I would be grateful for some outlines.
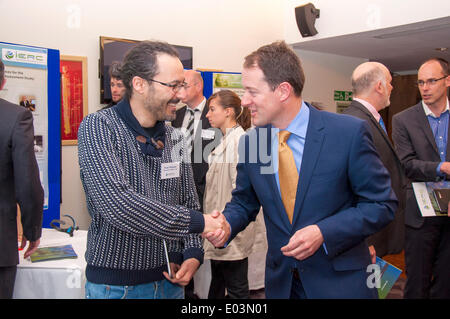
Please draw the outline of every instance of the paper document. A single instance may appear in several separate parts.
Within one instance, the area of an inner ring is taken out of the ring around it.
[[[403,271],[382,259],[376,256],[376,263],[380,268],[380,286],[378,289],[378,294],[380,299],[385,299],[388,294],[394,285],[398,278]]]
[[[413,188],[416,200],[422,216],[425,217],[444,216],[448,216],[447,213],[448,202],[450,199],[450,182],[442,181],[444,182],[418,182],[412,183]]]
[[[70,259],[74,259],[78,257],[73,248],[72,245],[65,245],[63,246],[59,246],[45,247],[39,248],[30,256],[31,262],[39,262],[52,260],[65,259],[69,258]]]
[[[163,239],[164,250],[165,254],[166,262],[167,262],[168,274],[170,278],[174,278],[172,276],[172,272],[171,270],[169,257],[168,252],[166,241]]]

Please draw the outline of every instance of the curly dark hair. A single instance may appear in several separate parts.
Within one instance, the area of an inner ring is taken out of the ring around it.
[[[166,42],[154,41],[142,41],[127,52],[120,67],[122,80],[126,88],[126,93],[129,99],[132,95],[132,79],[136,76],[149,80],[159,73],[157,61],[157,55],[162,53],[170,55],[170,56],[179,57],[179,55],[175,48]]]

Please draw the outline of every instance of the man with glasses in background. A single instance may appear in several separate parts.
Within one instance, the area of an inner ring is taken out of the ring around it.
[[[203,154],[204,149],[214,138],[214,131],[209,130],[211,127],[206,117],[209,108],[205,106],[206,100],[203,94],[203,80],[200,73],[194,70],[185,70],[184,72],[186,85],[180,91],[179,95],[181,102],[187,104],[176,111],[176,118],[172,122],[172,126],[176,128],[182,128],[186,135],[193,170],[194,178],[200,203],[201,211],[203,207],[203,199],[205,184],[205,178],[208,167],[207,158],[209,154]]]
[[[448,61],[440,58],[433,58],[424,62],[419,69],[417,83],[422,99],[419,103],[393,116],[393,138],[397,153],[404,167],[406,176],[413,182],[433,182],[450,179],[450,152],[448,148],[449,130],[449,100],[447,95],[450,82]],[[405,214],[405,259],[407,280],[404,294],[404,298],[450,298],[450,217],[429,217],[423,218],[420,213],[411,184],[406,189],[407,194]]]
[[[199,233],[224,227],[219,221],[198,211],[200,207],[187,154],[184,136],[164,122],[170,110],[174,112],[179,99],[179,93],[185,84],[182,64],[175,49],[166,43],[143,41],[126,54],[121,69],[121,77],[126,88],[126,96],[114,107],[86,116],[79,127],[78,144],[80,175],[86,196],[88,210],[93,220],[89,228],[86,255],[86,297],[98,299],[139,298],[161,299],[166,298],[184,298],[183,286],[187,284],[203,261],[202,241]]]

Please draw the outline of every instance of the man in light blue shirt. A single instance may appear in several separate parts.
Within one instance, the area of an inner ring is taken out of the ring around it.
[[[302,161],[303,153],[305,142],[307,129],[309,121],[309,116],[310,112],[307,106],[303,100],[302,102],[300,110],[296,116],[288,126],[285,130],[289,131],[291,134],[287,141],[288,146],[290,147],[293,153],[294,158],[297,170],[299,174]],[[281,131],[277,128],[272,128],[271,132],[272,138],[272,156],[274,168],[275,175],[277,183],[278,191],[280,191],[279,177],[278,170],[278,141],[277,134]]]
[[[260,48],[245,58],[242,80],[245,92],[242,98],[242,105],[249,108],[255,128],[241,138],[236,184],[231,200],[221,214],[213,213],[217,218],[226,218],[225,228],[204,235],[218,248],[230,241],[254,219],[262,206],[266,226],[268,249],[266,258],[265,289],[266,298],[378,298],[377,290],[367,285],[367,268],[371,261],[365,238],[378,231],[392,221],[397,204],[388,173],[382,164],[374,147],[367,123],[356,118],[317,110],[304,101],[301,95],[305,79],[299,58],[284,42],[276,42]]]
[[[438,58],[433,58],[423,63],[419,69],[417,84],[423,101],[393,116],[393,139],[395,143],[397,153],[405,169],[405,173],[411,182],[435,182],[443,180],[449,180],[450,172],[450,158],[448,149],[449,104],[447,94],[450,81],[448,62]],[[405,287],[404,298],[450,298],[450,217],[422,217],[411,186],[408,184],[405,214],[405,259],[406,271],[408,275]]]
[[[441,161],[436,169],[439,176],[445,178],[445,173],[441,171],[441,167],[445,161],[447,150],[448,127],[449,123],[449,105],[447,99],[447,103],[444,110],[437,117],[435,114],[424,102],[422,102],[423,108],[433,134]]]

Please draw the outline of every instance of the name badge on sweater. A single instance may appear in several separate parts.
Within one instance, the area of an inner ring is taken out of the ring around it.
[[[201,134],[202,139],[206,139],[211,140],[209,139],[214,139],[215,133],[215,131],[214,130],[202,129]]]
[[[163,179],[176,178],[180,176],[180,162],[174,162],[170,163],[162,163],[161,166],[161,179]]]

